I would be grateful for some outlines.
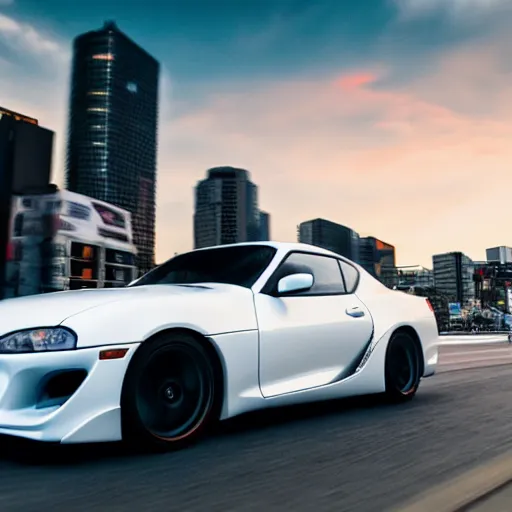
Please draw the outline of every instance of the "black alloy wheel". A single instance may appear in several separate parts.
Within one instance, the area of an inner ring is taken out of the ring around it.
[[[401,402],[410,400],[414,397],[418,389],[421,378],[421,362],[419,350],[415,341],[410,334],[404,331],[399,331],[391,336],[387,349],[385,367],[386,397],[393,402]]]
[[[136,352],[129,366],[123,388],[121,405],[122,409],[123,438],[132,444],[151,449],[179,449],[197,440],[217,416],[216,376],[214,367],[207,351],[193,336],[182,333],[171,333],[146,342]]]

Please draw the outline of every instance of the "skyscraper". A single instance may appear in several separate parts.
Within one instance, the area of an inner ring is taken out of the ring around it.
[[[436,289],[448,297],[450,301],[460,303],[462,306],[475,297],[475,287],[473,278],[474,272],[474,264],[470,258],[461,252],[451,252],[433,256],[433,266],[434,284]]]
[[[154,265],[156,174],[159,63],[150,55],[118,29],[114,22],[107,22],[102,29],[82,34],[75,39],[72,70],[67,157],[67,188],[72,191],[110,203],[132,212],[134,240],[138,253],[138,268],[145,273]]]
[[[198,183],[195,190],[194,239],[194,246],[197,248],[234,243],[264,240],[263,236],[269,232],[268,221],[265,227],[267,233],[262,233],[260,220],[262,216],[258,206],[258,187],[250,181],[249,171],[227,166],[214,168],[208,171],[207,178]]]
[[[329,250],[346,257],[356,262],[359,262],[359,235],[352,229],[342,225],[323,219],[319,218],[301,223],[298,228],[298,238],[299,242],[317,246]]]
[[[270,226],[270,214],[266,212],[262,211],[260,211],[260,240],[263,241],[270,241],[271,239]]]
[[[361,237],[359,243],[360,258],[359,262],[369,273],[381,281],[387,286],[391,287],[397,283],[397,277],[395,251],[395,247],[374,237]]]

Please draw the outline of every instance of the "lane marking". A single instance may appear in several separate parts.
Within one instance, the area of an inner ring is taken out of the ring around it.
[[[469,351],[459,352],[453,353],[439,352],[439,359],[441,360],[452,359],[457,357],[461,357],[463,358],[468,357],[472,357],[476,359],[490,356],[491,357],[501,356],[502,357],[507,358],[512,356],[512,351],[506,351],[495,350],[497,351],[481,352],[477,352]]]
[[[489,356],[481,359],[469,358],[461,358],[459,359],[455,358],[449,361],[444,360],[440,360],[438,364],[441,365],[447,365],[473,363],[482,363],[488,361],[503,361],[504,364],[512,362],[512,358],[508,358],[508,359],[498,355],[499,356]]]
[[[508,452],[461,475],[444,484],[436,486],[414,498],[405,505],[390,509],[394,512],[459,512],[465,507],[484,497],[493,491],[512,481],[512,452]]]
[[[483,353],[494,354],[502,352],[510,352],[512,355],[512,346],[508,344],[502,347],[494,345],[488,346],[489,345],[484,345],[480,347],[476,347],[473,345],[465,345],[466,348],[461,348],[464,347],[460,345],[456,348],[452,347],[442,347],[440,351],[444,355],[467,354],[476,354]]]
[[[457,372],[458,373],[471,372],[483,370],[487,370],[502,371],[507,370],[507,378],[509,375],[509,373],[512,366],[511,362],[506,363],[494,362],[478,362],[471,365],[460,365],[452,364],[440,365],[436,371],[436,375],[444,375]],[[494,377],[491,373],[490,378]]]

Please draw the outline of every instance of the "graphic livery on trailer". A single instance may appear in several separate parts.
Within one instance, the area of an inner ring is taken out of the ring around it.
[[[64,190],[52,194],[19,196],[14,199],[8,269],[8,287],[11,296],[22,296],[51,291],[74,290],[84,288],[111,288],[124,286],[136,278],[135,256],[136,252],[132,237],[131,213],[110,204],[68,191]]]

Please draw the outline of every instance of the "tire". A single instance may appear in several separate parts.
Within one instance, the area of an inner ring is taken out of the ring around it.
[[[207,350],[192,335],[181,333],[168,333],[146,342],[138,349],[129,365],[123,386],[121,401],[123,440],[133,447],[153,451],[177,450],[190,445],[203,436],[216,417],[218,398],[215,369]]]
[[[416,343],[412,336],[405,332],[400,331],[392,335],[387,348],[385,367],[386,399],[392,403],[401,403],[411,400],[415,395],[418,389],[421,378],[421,356]]]

